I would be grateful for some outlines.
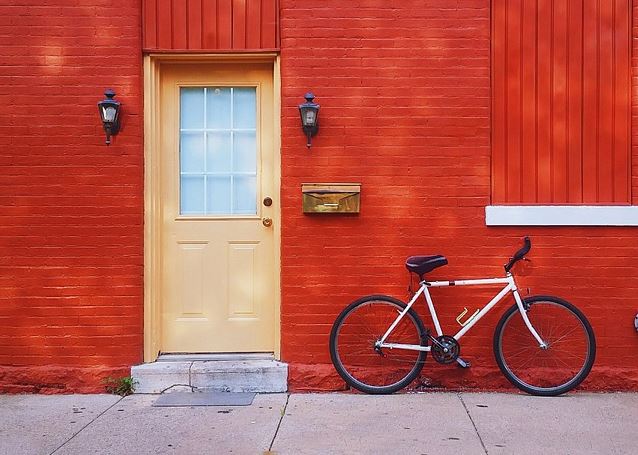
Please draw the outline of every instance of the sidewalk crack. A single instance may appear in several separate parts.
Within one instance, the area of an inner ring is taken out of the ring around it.
[[[488,455],[488,451],[473,419],[464,401],[460,392],[458,392],[457,395],[463,406],[469,419],[471,422],[477,436],[486,455]]]
[[[290,395],[288,392],[286,402],[281,412],[281,416],[274,434],[268,449],[268,452],[271,452],[276,438],[278,434],[280,428],[284,417],[286,413],[287,408],[289,401]]]
[[[194,388],[192,382],[192,367],[193,367],[195,362],[193,360],[189,366],[188,373],[188,378],[189,386],[191,387],[191,391],[194,391]]]
[[[119,399],[106,409],[100,413],[88,423],[77,431],[73,435],[54,450],[49,454],[51,455],[55,454],[59,450],[67,444],[72,440],[80,433],[93,423],[112,408],[121,402],[125,397],[120,397]]]

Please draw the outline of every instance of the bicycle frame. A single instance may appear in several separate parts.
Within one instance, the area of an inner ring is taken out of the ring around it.
[[[447,281],[436,281],[428,282],[424,280],[420,282],[420,287],[405,308],[391,325],[381,339],[375,343],[375,348],[402,349],[420,351],[431,351],[431,346],[393,343],[385,343],[386,339],[414,304],[420,295],[424,294],[428,309],[433,320],[437,336],[442,336],[443,334],[429,290],[430,287],[466,286],[481,286],[501,284],[505,285],[501,291],[493,298],[477,313],[471,317],[453,337],[457,341],[466,333],[486,314],[509,293],[513,294],[520,313],[527,327],[542,349],[547,348],[547,344],[543,341],[527,317],[527,311],[520,296],[513,277],[509,272],[505,278],[493,278]]]

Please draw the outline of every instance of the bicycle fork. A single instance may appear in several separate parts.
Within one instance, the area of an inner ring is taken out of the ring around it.
[[[519,310],[519,312],[526,326],[530,332],[537,341],[541,349],[548,349],[548,345],[540,336],[531,323],[527,315],[528,308],[526,308],[521,298],[513,278],[512,276],[512,282],[511,286],[513,287],[512,292],[513,295]]]

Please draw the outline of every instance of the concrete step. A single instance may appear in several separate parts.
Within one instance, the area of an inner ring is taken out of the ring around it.
[[[133,366],[130,374],[135,382],[135,393],[162,393],[176,390],[245,392],[272,393],[287,392],[288,365],[275,360],[272,356],[254,355],[217,355],[211,356],[181,355],[179,356],[161,356],[156,362]]]

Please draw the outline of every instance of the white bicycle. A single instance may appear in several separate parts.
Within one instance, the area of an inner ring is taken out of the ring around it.
[[[587,377],[595,361],[596,345],[592,327],[581,311],[565,300],[551,296],[520,297],[511,268],[531,250],[530,238],[524,237],[524,246],[505,265],[506,277],[449,281],[426,281],[424,274],[448,263],[444,256],[411,256],[406,261],[406,268],[420,277],[420,287],[407,304],[386,295],[370,295],[356,300],[344,309],[333,324],[330,336],[330,352],[332,361],[337,371],[347,384],[360,391],[372,394],[386,394],[395,392],[409,385],[421,372],[428,351],[437,362],[444,364],[456,363],[465,369],[471,364],[460,357],[460,339],[498,303],[511,293],[516,303],[504,313],[495,329],[493,340],[493,349],[498,366],[507,379],[518,388],[533,395],[550,396],[560,395],[576,387]],[[482,308],[467,318],[467,309],[456,318],[461,328],[454,336],[443,334],[430,293],[429,288],[451,286],[480,286],[505,285],[500,292]],[[425,298],[436,332],[433,336],[412,307],[422,294]]]

